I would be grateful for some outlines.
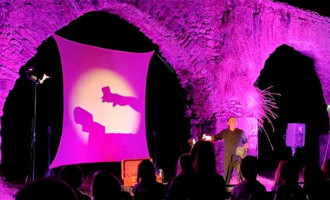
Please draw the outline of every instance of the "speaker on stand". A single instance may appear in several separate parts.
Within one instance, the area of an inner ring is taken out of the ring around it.
[[[303,148],[305,145],[305,124],[303,123],[288,123],[286,131],[286,136],[285,138],[287,147],[291,147],[292,151],[292,156],[294,156],[296,148]]]

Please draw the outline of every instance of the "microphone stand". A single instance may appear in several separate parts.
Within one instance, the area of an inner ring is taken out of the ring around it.
[[[43,79],[38,79],[36,76],[31,74],[35,68],[31,67],[27,70],[26,71],[26,77],[33,82],[33,96],[34,106],[32,124],[32,135],[30,147],[30,159],[28,175],[26,181],[26,182],[35,180],[35,175],[36,157],[36,122],[37,116],[36,118],[37,112],[37,85],[41,84],[47,79],[52,78],[44,74],[42,78]]]
[[[30,156],[29,171],[28,176],[26,182],[35,180],[35,169],[36,161],[35,163],[36,151],[36,115],[37,97],[37,86],[39,83],[38,79],[34,76],[32,76],[28,75],[27,78],[31,80],[33,84],[33,98],[34,104],[32,124],[32,136],[30,146]]]

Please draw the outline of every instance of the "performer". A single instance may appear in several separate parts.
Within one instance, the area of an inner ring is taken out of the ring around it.
[[[231,176],[232,176],[233,168],[235,168],[237,175],[238,182],[241,182],[243,179],[240,170],[240,163],[244,153],[240,152],[243,146],[245,152],[248,146],[247,139],[244,133],[241,129],[236,128],[237,122],[236,118],[231,116],[228,120],[228,122],[229,128],[223,130],[219,133],[213,136],[211,136],[203,135],[203,140],[208,141],[215,141],[217,140],[224,139],[225,150],[224,171],[224,175],[226,184],[227,186],[230,182]],[[236,154],[239,152],[240,156]]]

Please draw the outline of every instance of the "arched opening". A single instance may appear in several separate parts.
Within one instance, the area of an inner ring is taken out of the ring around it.
[[[260,74],[257,86],[261,89],[265,89],[271,86],[270,92],[280,94],[280,96],[274,96],[278,109],[271,110],[279,116],[271,122],[276,130],[273,132],[270,124],[265,121],[264,127],[269,136],[274,148],[273,152],[264,131],[259,132],[259,156],[265,166],[275,168],[280,159],[284,159],[291,155],[291,149],[285,145],[285,135],[288,123],[292,122],[299,123],[305,123],[306,127],[305,138],[305,147],[296,150],[295,156],[301,165],[311,162],[319,162],[319,142],[318,138],[320,134],[327,134],[329,129],[329,118],[326,110],[326,106],[320,82],[316,73],[313,60],[297,51],[293,48],[285,44],[278,47],[269,57],[266,61],[265,65]]]
[[[4,175],[8,180],[22,179],[27,175],[31,132],[31,121],[33,113],[32,85],[26,77],[25,71],[30,67],[34,67],[36,73],[45,73],[51,76],[51,80],[38,87],[37,102],[37,144],[36,167],[37,177],[43,176],[47,169],[48,127],[51,127],[51,156],[50,160],[54,159],[61,135],[63,120],[63,89],[62,74],[60,58],[55,41],[51,36],[38,47],[38,53],[21,68],[20,77],[17,81],[14,88],[8,96],[4,109],[4,114],[1,121],[2,149],[3,158],[2,163]],[[189,150],[187,140],[190,136],[190,125],[184,114],[186,99],[185,94],[174,71],[156,55],[154,55],[149,66],[147,82],[146,105],[146,115],[147,137],[150,155],[155,160],[157,167],[164,169],[165,175],[170,175],[174,173],[174,168],[179,154]],[[55,33],[60,36],[81,43],[116,50],[135,52],[145,52],[154,50],[158,51],[158,47],[135,27],[117,16],[104,12],[92,12],[84,15]],[[103,164],[117,169],[116,173],[120,174],[120,163],[113,164]],[[87,169],[93,169],[101,167],[101,165],[86,165]]]

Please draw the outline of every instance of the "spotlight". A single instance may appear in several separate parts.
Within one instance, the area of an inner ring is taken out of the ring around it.
[[[40,85],[41,84],[46,80],[51,78],[51,77],[44,73],[43,76],[39,81]]]
[[[51,78],[51,77],[44,73],[41,79],[39,79],[34,73],[33,75],[34,69],[34,67],[29,67],[26,71],[25,69],[26,77],[29,79],[34,83],[37,84],[43,84],[44,81]]]

